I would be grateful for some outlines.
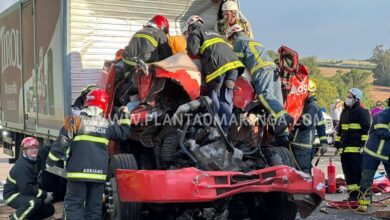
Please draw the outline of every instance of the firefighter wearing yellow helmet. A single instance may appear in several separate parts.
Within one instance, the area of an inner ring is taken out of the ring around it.
[[[308,96],[305,102],[304,108],[302,114],[294,128],[293,133],[293,139],[291,142],[292,149],[299,166],[303,172],[311,174],[311,169],[312,165],[311,162],[313,158],[312,157],[313,146],[315,137],[315,133],[316,129],[321,143],[321,147],[320,151],[323,155],[327,150],[328,146],[327,139],[325,131],[325,122],[320,108],[316,102],[316,92],[317,88],[315,82],[309,79],[308,90]]]

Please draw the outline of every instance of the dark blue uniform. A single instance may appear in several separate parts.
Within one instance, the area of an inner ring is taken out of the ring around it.
[[[349,190],[350,200],[357,200],[362,169],[362,157],[360,153],[361,148],[363,148],[368,137],[368,133],[370,126],[370,118],[368,110],[360,106],[360,102],[357,102],[351,107],[346,106],[342,112],[340,117],[340,121],[336,129],[337,134],[335,146],[338,150],[340,154],[343,172],[345,176],[348,190]]]
[[[6,204],[11,207],[17,209],[15,213],[12,215],[11,219],[44,219],[54,214],[54,208],[52,204],[44,204],[43,200],[46,198],[47,194],[42,188],[38,182],[38,177],[41,171],[37,162],[22,155],[11,169],[4,186],[3,196]]]
[[[318,105],[317,105],[315,97],[310,97],[306,100],[302,115],[295,126],[293,133],[293,139],[290,143],[293,148],[294,154],[300,167],[303,172],[310,174],[311,167],[312,153],[313,144],[315,139],[315,131],[317,130],[318,135],[321,143],[327,143],[327,139],[325,129],[325,122],[321,111]]]
[[[109,157],[107,147],[109,140],[115,140],[122,141],[126,140],[130,132],[129,121],[128,119],[121,120],[119,125],[115,123],[111,124],[108,120],[102,117],[101,112],[97,111],[93,111],[93,108],[86,108],[79,115],[68,116],[65,122],[65,126],[61,129],[57,144],[53,146],[48,156],[47,161],[47,165],[53,165],[55,161],[67,159],[67,190],[64,202],[65,219],[101,219],[102,194],[104,190],[104,186],[107,178]]]
[[[368,139],[363,152],[363,171],[362,178],[360,184],[360,191],[363,193],[367,191],[371,187],[375,173],[380,163],[383,162],[388,178],[390,174],[390,164],[389,160],[390,152],[390,107],[382,111],[374,117],[370,130]]]

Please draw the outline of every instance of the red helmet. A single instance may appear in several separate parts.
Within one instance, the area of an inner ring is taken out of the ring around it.
[[[30,148],[35,146],[39,146],[39,142],[33,137],[27,137],[23,139],[21,143],[21,148],[23,149]]]
[[[169,24],[168,20],[165,16],[161,15],[155,15],[148,23],[147,25],[157,28],[161,30],[166,34],[170,33],[169,32]]]
[[[107,107],[108,99],[108,97],[106,91],[102,89],[97,89],[90,91],[87,95],[85,105],[85,107],[92,106],[98,107],[99,108],[105,112]]]

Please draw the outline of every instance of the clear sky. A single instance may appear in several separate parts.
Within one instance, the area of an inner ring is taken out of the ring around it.
[[[250,22],[255,35],[255,39],[263,43],[266,48],[276,50],[282,44],[286,45],[298,51],[301,56],[309,56],[313,55],[323,58],[350,59],[365,59],[370,57],[372,53],[372,49],[377,45],[385,45],[386,49],[390,47],[390,0],[281,0],[240,0],[241,11],[243,12]]]
[[[365,59],[370,57],[373,48],[377,45],[383,44],[386,48],[390,48],[390,0],[266,0],[240,0],[241,9],[250,22],[256,39],[262,43],[268,49],[277,50],[280,45],[284,44],[298,51],[301,56],[310,56],[312,55],[323,58],[348,59]],[[0,12],[11,5],[15,0],[0,0]]]

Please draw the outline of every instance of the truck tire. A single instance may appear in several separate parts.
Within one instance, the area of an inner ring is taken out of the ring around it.
[[[137,162],[135,158],[132,154],[118,154],[112,156],[110,160],[109,171],[110,178],[109,182],[111,187],[108,194],[112,199],[109,199],[109,206],[111,206],[111,209],[109,213],[109,219],[114,220],[124,220],[131,219],[137,220],[141,219],[141,212],[142,208],[141,203],[129,203],[121,202],[119,197],[116,179],[114,174],[116,169],[128,169],[137,170],[138,168]]]
[[[289,200],[289,196],[287,193],[277,192],[273,192],[262,195],[260,201],[262,201],[266,204],[262,204],[268,208],[262,210],[261,214],[262,218],[266,219],[281,220],[295,220],[297,213],[297,209],[295,204]],[[265,156],[270,166],[283,165],[294,167],[294,161],[293,156],[289,150],[283,147],[267,147],[269,148],[262,149]]]

